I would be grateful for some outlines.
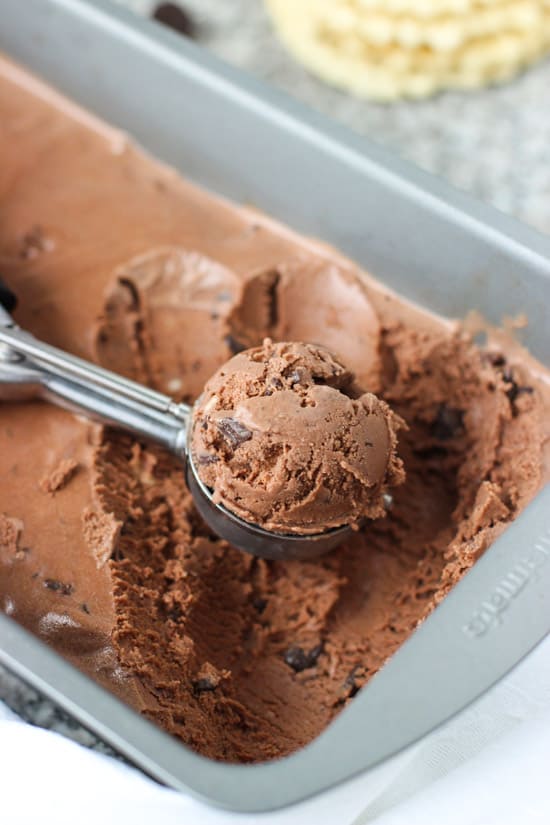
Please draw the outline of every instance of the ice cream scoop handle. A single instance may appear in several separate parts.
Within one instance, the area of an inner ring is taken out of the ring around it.
[[[105,369],[93,363],[72,355],[40,341],[18,327],[14,326],[10,328],[0,328],[0,344],[5,344],[14,351],[53,372],[71,379],[82,381],[88,385],[113,391],[118,395],[136,401],[160,412],[170,412],[186,421],[189,409],[186,405],[178,405],[169,397]]]
[[[185,456],[187,431],[182,422],[165,413],[158,413],[137,402],[118,395],[114,392],[103,389],[98,390],[44,371],[41,384],[41,396],[64,408],[83,415],[93,420],[122,429],[137,436],[162,445],[181,457]]]
[[[176,402],[169,397],[42,342],[15,326],[0,326],[0,366],[0,398],[11,400],[24,397],[25,385],[32,387],[33,393],[45,397],[57,404],[102,422],[116,426],[159,443],[179,455],[184,455],[190,407]]]

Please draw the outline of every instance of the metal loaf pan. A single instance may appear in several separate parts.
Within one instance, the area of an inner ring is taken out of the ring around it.
[[[459,317],[473,307],[497,323],[504,314],[526,313],[530,321],[524,343],[542,360],[550,364],[550,240],[460,193],[223,64],[171,32],[118,10],[114,5],[83,0],[1,0],[0,48],[86,107],[125,130],[153,154],[196,181],[239,202],[250,202],[299,230],[331,242],[402,294],[436,311]],[[243,811],[269,810],[315,794],[379,763],[423,735],[467,705],[517,663],[550,630],[550,491],[548,487],[504,534],[404,646],[320,737],[300,752],[273,763],[252,766],[220,764],[200,757],[113,698],[8,618],[0,615],[0,661],[60,704],[152,776],[176,788],[185,789],[221,805]]]

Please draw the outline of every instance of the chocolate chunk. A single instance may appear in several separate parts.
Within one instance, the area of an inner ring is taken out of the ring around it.
[[[166,2],[157,5],[154,9],[152,15],[154,19],[186,37],[193,38],[196,34],[196,27],[194,22],[189,13],[176,3]]]
[[[323,648],[322,642],[307,652],[302,648],[298,646],[290,646],[284,653],[284,662],[296,672],[300,672],[304,670],[315,666]]]
[[[300,647],[296,646],[292,646],[286,650],[284,654],[284,662],[296,672],[300,672],[308,667],[308,658],[306,652]]]
[[[130,301],[128,308],[129,310],[136,311],[140,309],[141,305],[141,301],[139,291],[135,283],[130,278],[120,277],[118,282],[125,292]]]
[[[267,605],[267,599],[258,597],[253,599],[252,604],[253,606],[259,614],[263,613]]]
[[[219,683],[218,681],[214,681],[207,677],[197,679],[197,680],[192,683],[194,692],[198,694],[205,692],[209,692],[214,691],[217,687]]]
[[[487,353],[486,356],[492,366],[497,367],[503,367],[506,363],[506,359],[502,353],[496,353]]]
[[[527,385],[522,385],[524,386],[518,386],[516,396],[518,395],[525,394],[533,394],[535,389],[531,386]]]
[[[236,448],[252,438],[252,433],[249,429],[236,419],[229,417],[223,418],[216,422],[216,426],[226,441],[228,441],[233,448]]]
[[[342,686],[342,692],[346,698],[352,698],[357,695],[362,685],[357,682],[357,677],[365,677],[366,673],[366,669],[359,664],[354,666],[346,678]]]
[[[55,592],[68,596],[72,594],[74,589],[71,584],[64,583],[56,579],[46,578],[44,581],[44,587]]]
[[[524,386],[518,385],[514,378],[513,373],[511,369],[507,369],[503,371],[502,377],[505,383],[509,384],[509,388],[506,390],[506,394],[511,403],[515,401],[519,395],[528,393],[529,394],[533,393],[534,391],[533,387],[529,386]]]
[[[310,650],[308,654],[309,666],[312,667],[317,663],[317,661],[323,650],[323,643],[321,642]]]
[[[198,455],[197,462],[199,465],[204,466],[210,465],[215,463],[219,461],[218,456],[206,453],[202,453]]]
[[[171,620],[175,622],[179,622],[182,616],[182,608],[180,604],[175,603],[170,606],[170,608],[166,610],[166,617]]]
[[[435,438],[445,441],[450,439],[460,434],[463,430],[463,418],[464,414],[462,410],[441,404],[439,408],[435,419],[432,426],[432,433]]]
[[[280,389],[283,388],[283,384],[281,380],[277,377],[272,377],[270,381],[270,382],[276,389]]]

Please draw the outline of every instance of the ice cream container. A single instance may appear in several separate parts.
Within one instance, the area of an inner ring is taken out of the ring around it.
[[[173,33],[107,4],[82,0],[4,0],[0,48],[85,107],[129,133],[151,153],[203,185],[238,202],[252,204],[302,232],[332,243],[404,296],[445,315],[461,316],[474,307],[492,322],[523,311],[529,319],[523,342],[543,363],[550,363],[550,341],[547,324],[550,295],[550,240],[458,192],[223,64]],[[50,697],[156,779],[239,811],[260,811],[282,806],[319,792],[377,764],[416,740],[471,702],[526,655],[550,629],[550,491],[548,486],[484,555],[444,601],[321,736],[301,751],[272,763],[253,765],[221,764],[199,756],[118,701],[6,616],[0,615],[0,661]]]

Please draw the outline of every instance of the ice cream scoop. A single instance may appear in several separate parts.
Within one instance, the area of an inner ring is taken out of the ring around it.
[[[169,397],[44,343],[18,327],[9,313],[16,303],[13,294],[0,283],[0,399],[19,401],[39,397],[102,422],[118,427],[161,444],[185,461],[187,482],[198,510],[213,531],[240,549],[270,559],[315,557],[335,548],[350,534],[351,524],[333,520],[323,529],[307,529],[292,533],[284,524],[269,525],[271,530],[244,518],[225,505],[202,477],[195,463],[202,458],[189,445],[191,435],[197,428],[192,425],[196,410],[186,404],[178,403]],[[204,410],[202,397],[195,406],[200,415]],[[386,465],[394,451],[388,450]],[[377,496],[383,490],[377,482]],[[384,466],[381,478],[387,472]]]
[[[214,494],[214,499],[248,522],[253,522],[268,530],[287,534],[310,535],[347,525],[358,525],[363,518],[376,518],[385,514],[384,494],[404,477],[401,462],[396,453],[396,434],[401,422],[386,403],[358,385],[353,374],[326,347],[304,343],[273,342],[266,338],[263,344],[237,354],[222,366],[207,383],[194,408],[190,449],[199,477]]]

